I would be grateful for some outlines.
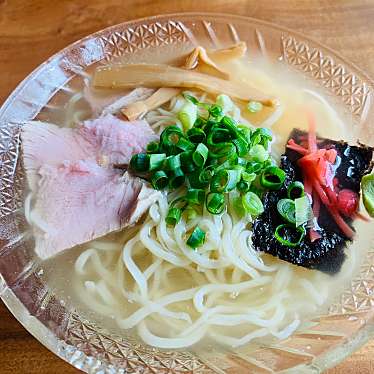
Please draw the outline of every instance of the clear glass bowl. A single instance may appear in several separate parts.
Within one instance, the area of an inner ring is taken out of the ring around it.
[[[250,346],[246,353],[225,353],[214,351],[201,353],[177,351],[169,352],[145,346],[127,336],[110,333],[97,323],[85,319],[71,306],[67,307],[44,281],[43,266],[33,254],[33,239],[24,234],[26,225],[22,213],[25,183],[20,153],[20,129],[23,121],[39,117],[45,119],[53,118],[55,108],[64,104],[74,88],[81,87],[87,68],[116,59],[127,61],[160,62],[174,60],[198,43],[211,48],[228,45],[240,40],[247,42],[250,54],[264,54],[271,60],[278,60],[299,72],[327,95],[334,104],[342,106],[354,122],[353,135],[369,144],[374,145],[374,133],[370,121],[374,116],[373,96],[374,82],[355,66],[327,48],[298,33],[258,20],[235,16],[196,13],[159,16],[117,25],[96,33],[73,44],[49,59],[25,79],[5,102],[0,112],[0,296],[9,309],[28,331],[53,352],[79,369],[92,373],[245,373],[267,373],[274,372],[317,373],[336,364],[364,343],[373,334],[374,294],[374,243],[363,243],[368,249],[358,274],[330,308],[328,314],[316,318],[314,327],[305,333],[299,331],[288,339],[271,346]]]

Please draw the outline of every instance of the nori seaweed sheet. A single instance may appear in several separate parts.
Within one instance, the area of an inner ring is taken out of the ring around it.
[[[256,250],[265,252],[291,263],[308,268],[315,269],[328,273],[333,274],[340,270],[345,258],[344,250],[347,239],[337,226],[327,210],[322,203],[318,223],[321,228],[321,238],[312,242],[307,234],[299,247],[288,247],[280,243],[274,236],[275,228],[284,222],[277,211],[277,202],[281,199],[287,197],[287,186],[295,180],[302,181],[301,171],[297,164],[297,160],[301,157],[298,153],[287,148],[285,153],[281,158],[281,168],[285,171],[287,176],[283,187],[279,190],[266,193],[264,197],[264,212],[254,221],[252,241]],[[372,157],[373,149],[365,146],[351,146],[344,142],[318,138],[318,148],[335,148],[341,161],[335,175],[338,180],[339,189],[347,188],[360,193],[360,183],[362,176],[370,172],[372,168]],[[290,136],[299,144],[305,139],[306,133],[295,129]]]

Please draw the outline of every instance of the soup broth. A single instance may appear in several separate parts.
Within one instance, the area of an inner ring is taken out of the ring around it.
[[[76,308],[82,316],[117,334],[140,336],[146,343],[164,348],[182,348],[197,345],[203,349],[212,343],[231,348],[245,345],[251,342],[285,338],[297,329],[307,328],[312,317],[327,313],[329,308],[349,285],[373,240],[372,222],[355,221],[356,237],[345,249],[346,259],[339,273],[332,275],[296,266],[263,253],[252,253],[239,264],[227,261],[227,265],[214,268],[204,268],[200,259],[192,257],[187,261],[178,238],[185,234],[161,224],[166,209],[167,199],[164,195],[162,202],[151,207],[150,213],[133,227],[68,250],[44,262],[44,279],[56,295],[71,308]],[[267,108],[257,113],[250,113],[243,103],[235,102],[240,111],[239,119],[253,126],[269,127],[273,134],[272,155],[278,162],[291,131],[295,128],[307,131],[308,127],[305,108],[315,113],[318,134],[323,137],[351,142],[357,139],[351,119],[344,115],[344,110],[324,96],[304,78],[280,65],[274,65],[259,59],[230,62],[219,65],[231,73],[233,78],[247,83],[277,98],[280,104],[277,108]],[[241,220],[231,214],[230,210],[221,217],[210,217],[205,213],[197,220],[204,220],[206,226],[211,225],[211,234],[205,251],[212,253],[203,261],[224,261],[228,255],[209,247],[221,242],[242,256],[248,245],[243,242],[250,239],[251,220]],[[45,111],[41,116],[70,127],[78,120],[90,117],[89,108],[79,91],[75,101],[65,106],[64,115],[57,121],[56,116]],[[176,117],[176,104],[175,100],[149,113],[145,117],[158,133]],[[193,94],[207,101],[214,101],[215,97],[199,92]],[[167,254],[174,256],[176,265],[165,260]],[[253,269],[253,276],[248,275],[247,268]],[[203,290],[197,297],[197,289]],[[163,257],[155,256],[162,251]],[[198,256],[193,250],[191,256]]]

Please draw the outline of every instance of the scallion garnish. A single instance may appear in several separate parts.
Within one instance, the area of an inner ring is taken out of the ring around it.
[[[304,196],[304,187],[303,183],[299,182],[300,181],[295,181],[290,184],[287,189],[287,194],[288,198],[294,200],[297,198]]]
[[[229,192],[233,191],[231,198],[235,198],[238,213],[256,216],[263,212],[262,196],[267,190],[280,188],[285,178],[284,171],[273,165],[267,147],[273,136],[268,129],[260,128],[253,129],[243,124],[237,124],[235,120],[226,114],[234,109],[234,105],[230,98],[224,95],[217,96],[217,103],[212,105],[201,102],[191,95],[184,94],[186,101],[177,116],[182,123],[183,129],[176,125],[168,126],[162,131],[159,142],[150,142],[146,149],[147,153],[134,154],[130,162],[130,169],[139,176],[147,178],[155,189],[160,190],[167,188],[171,190],[184,187],[188,190],[185,194],[171,203],[166,219],[167,225],[176,225],[183,218],[188,220],[196,216],[198,210],[202,213],[202,207],[205,203],[207,211],[212,214],[220,214],[225,210]],[[202,230],[196,228],[189,238],[190,246],[195,248],[201,244],[196,235],[201,236]],[[200,117],[198,108],[204,108]]]
[[[220,106],[222,109],[223,114],[225,114],[230,111],[234,108],[234,104],[229,96],[222,94],[218,96],[216,100],[216,104]]]
[[[180,139],[184,136],[182,131],[179,127],[175,126],[167,126],[163,131],[160,136],[160,142],[161,150],[168,154],[168,155],[173,154],[179,153],[177,150],[176,146]]]
[[[206,138],[206,134],[205,133],[201,128],[193,127],[187,131],[187,136],[190,141],[195,144],[202,143],[204,142]]]
[[[183,185],[183,184],[185,180],[185,176],[181,168],[177,167],[179,168],[175,168],[172,173],[169,180],[169,186],[171,189],[175,189]]]
[[[209,213],[214,214],[221,214],[223,211],[225,207],[225,197],[223,193],[219,193],[211,192],[207,195],[206,200],[206,206]]]
[[[140,153],[138,154],[133,155],[130,161],[130,167],[136,172],[142,173],[148,171],[149,167],[149,155],[147,154]]]
[[[229,170],[225,169],[226,170],[222,170],[215,174],[212,178],[210,187],[212,192],[227,192],[233,190],[236,186],[240,180],[241,176],[241,174],[240,170],[233,169]]]
[[[182,124],[184,129],[187,130],[191,128],[194,124],[197,118],[197,105],[191,102],[192,101],[187,101],[186,103],[178,113],[178,117]]]
[[[293,200],[289,199],[282,199],[278,201],[277,206],[278,213],[288,222],[294,224],[296,223],[295,210],[295,203]]]
[[[170,207],[167,215],[165,219],[166,223],[171,226],[174,226],[180,221],[182,213],[182,209],[178,208]]]
[[[309,222],[312,223],[314,216],[310,201],[308,196],[307,195],[303,195],[302,197],[296,198],[294,202],[295,206],[295,223],[297,227]]]
[[[166,154],[162,153],[164,154],[150,154],[149,157],[149,166],[148,171],[150,171],[155,170],[160,168],[164,162],[164,161],[166,158]]]
[[[204,185],[210,184],[209,183],[211,179],[214,174],[214,167],[212,167],[211,165],[201,170],[198,176],[199,182]]]
[[[248,153],[252,161],[259,163],[263,163],[265,161],[269,158],[269,154],[264,147],[260,144],[257,144],[252,147],[251,148]]]
[[[371,217],[374,217],[374,174],[370,174],[364,176],[361,181],[362,192],[364,205],[368,213]]]
[[[174,155],[166,157],[164,162],[164,166],[165,170],[173,171],[174,170],[181,167],[181,159],[180,161],[181,154],[177,154],[179,155]]]
[[[201,168],[202,167],[203,167],[208,157],[209,150],[208,150],[207,146],[202,143],[199,143],[196,148],[192,155],[192,158],[197,167]]]
[[[187,245],[194,249],[195,249],[204,244],[205,240],[206,233],[201,229],[197,226],[196,226],[187,240]]]
[[[160,170],[158,170],[151,176],[151,180],[150,181],[154,189],[159,190],[161,190],[167,187],[168,183],[168,179],[167,175],[164,171]]]
[[[181,167],[184,172],[184,173],[189,174],[196,170],[196,168],[192,158],[193,151],[186,151],[179,154],[180,158]]]
[[[239,192],[248,192],[250,189],[250,182],[249,182],[242,180],[237,184],[237,188]]]
[[[205,200],[205,191],[202,189],[196,189],[192,188],[188,190],[186,196],[186,201],[190,204],[203,204]]]
[[[277,227],[273,236],[282,244],[288,247],[296,247],[300,245],[306,234],[306,231],[303,225],[296,228],[294,225],[290,224],[282,224],[278,226]]]
[[[180,151],[186,151],[193,150],[195,146],[194,144],[187,139],[183,137],[181,137],[177,143],[176,146]]]
[[[159,150],[159,143],[155,141],[148,143],[147,147],[146,148],[147,153],[157,153]]]
[[[251,215],[252,216],[257,216],[264,212],[264,208],[262,202],[258,195],[253,192],[249,191],[242,196],[242,202],[243,206],[247,213]]]
[[[261,184],[264,188],[268,189],[275,190],[279,189],[282,185],[286,177],[285,171],[275,166],[269,166],[262,172],[261,177]]]
[[[244,137],[239,137],[237,138],[232,140],[236,148],[237,153],[239,157],[242,157],[248,155],[249,150],[249,146],[247,141],[246,141]]]
[[[223,116],[223,112],[221,107],[219,105],[215,104],[209,107],[211,108],[208,109],[209,115],[213,117],[218,118]]]

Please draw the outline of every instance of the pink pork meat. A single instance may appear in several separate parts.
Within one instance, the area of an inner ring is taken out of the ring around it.
[[[112,163],[128,163],[132,154],[143,150],[147,143],[157,138],[145,121],[129,122],[122,121],[110,115],[95,120],[86,122],[78,129],[60,128],[56,125],[39,122],[29,122],[24,125],[22,136],[25,168],[34,202],[30,215],[35,235],[36,246],[35,250],[39,257],[46,259],[66,249],[118,230],[137,221],[159,197],[160,193],[152,189],[143,181],[113,168]],[[102,166],[102,159],[106,159],[105,166]]]

